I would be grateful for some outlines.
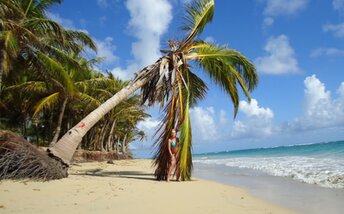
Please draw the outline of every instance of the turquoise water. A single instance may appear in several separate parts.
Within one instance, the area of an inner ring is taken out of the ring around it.
[[[194,155],[194,163],[199,164],[216,165],[218,166],[257,170],[274,176],[290,177],[292,179],[307,183],[320,185],[320,186],[332,188],[344,188],[344,141],[337,141],[335,142],[322,143],[303,145],[281,146],[282,147],[252,149],[233,151],[228,151],[213,153],[207,153]]]

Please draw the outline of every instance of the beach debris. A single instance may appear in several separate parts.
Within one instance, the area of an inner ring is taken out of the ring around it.
[[[45,180],[60,179],[68,176],[67,170],[69,168],[55,157],[48,154],[47,152],[41,151],[38,148],[27,141],[22,137],[10,131],[4,130],[0,130],[0,180],[5,179],[26,179]]]

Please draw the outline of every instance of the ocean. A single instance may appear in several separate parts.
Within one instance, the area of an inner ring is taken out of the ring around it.
[[[194,155],[193,163],[200,166],[217,166],[223,169],[232,170],[248,169],[241,173],[247,173],[245,174],[255,176],[260,173],[269,175],[289,178],[301,182],[318,185],[322,187],[342,189],[344,188],[344,141],[335,141],[337,142],[318,143],[314,144],[285,146],[270,148],[263,148],[221,152],[213,153],[207,153]]]

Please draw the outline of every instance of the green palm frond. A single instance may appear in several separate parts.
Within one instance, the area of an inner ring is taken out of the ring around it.
[[[90,36],[86,33],[81,31],[73,30],[65,30],[64,33],[64,35],[67,41],[73,41],[77,44],[82,45],[80,46],[84,48],[82,49],[83,51],[85,47],[88,47],[95,51],[97,51],[97,48],[94,42]]]
[[[72,92],[74,87],[73,82],[67,72],[61,64],[61,63],[41,52],[39,52],[37,58],[45,67],[46,71],[47,71],[49,76],[53,79],[57,80],[52,82],[54,83],[61,84],[61,88],[63,88],[66,92],[70,93]]]
[[[250,100],[249,90],[250,92],[255,88],[258,83],[258,76],[254,66],[248,59],[238,52],[232,49],[225,47],[220,47],[207,43],[197,44],[191,48],[191,52],[186,56],[190,60],[194,60],[207,72],[211,79],[215,81],[226,93],[230,95],[232,101],[234,106],[234,116],[236,116],[238,110],[239,104],[239,97],[237,89],[237,84],[239,84],[244,93],[246,97]]]
[[[185,40],[185,44],[193,40],[197,36],[202,33],[205,27],[208,23],[212,21],[214,13],[214,0],[195,0],[193,3],[186,6],[186,11],[187,15],[185,18],[187,22],[186,26],[183,28],[189,31],[188,37]]]
[[[18,6],[16,2],[9,0],[3,0],[1,1],[0,2],[0,16],[4,18],[7,17],[5,18],[13,17],[20,18],[24,17],[24,12]]]
[[[21,92],[28,93],[42,94],[47,93],[48,89],[47,88],[47,83],[42,81],[28,81],[21,84],[19,84],[7,87],[4,89],[5,91],[10,90],[20,90]]]
[[[34,117],[36,117],[38,113],[42,111],[44,107],[48,108],[54,105],[58,102],[60,94],[61,93],[57,92],[45,97],[38,102],[34,108],[33,118]]]
[[[18,54],[19,50],[18,44],[16,39],[14,36],[12,31],[4,31],[0,32],[0,44],[2,47],[2,51],[1,49],[2,55],[2,60],[0,69],[1,69],[4,74],[6,74],[9,72],[11,65],[11,59],[16,58]]]
[[[94,109],[100,105],[101,105],[101,102],[93,97],[87,94],[83,93],[79,93],[78,96],[79,100],[85,104],[83,105],[88,107],[86,108]]]
[[[61,0],[42,0],[38,1],[34,6],[34,8],[37,12],[37,10],[42,12],[43,13],[56,4],[59,4],[63,1]]]
[[[39,31],[42,35],[47,34],[52,34],[52,33],[62,39],[63,39],[63,28],[56,22],[52,20],[45,18],[29,18],[31,19],[27,19],[22,23],[24,28],[32,29],[30,30],[33,31]]]
[[[191,71],[192,70],[188,70],[189,81],[188,88],[190,94],[189,103],[190,107],[197,105],[197,102],[205,98],[208,88],[205,82]],[[185,92],[183,96],[185,97],[187,96],[187,92],[185,89]]]
[[[181,127],[180,142],[179,161],[180,175],[182,180],[190,180],[191,178],[192,164],[192,156],[191,152],[192,146],[192,132],[191,128],[190,111],[190,96],[187,96],[185,100],[184,119]]]

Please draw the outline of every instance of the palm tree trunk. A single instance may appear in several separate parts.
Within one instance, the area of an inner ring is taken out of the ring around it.
[[[104,123],[104,127],[102,129],[99,142],[100,147],[101,151],[105,151],[104,145],[104,141],[106,132],[109,122],[106,120]]]
[[[130,95],[149,81],[148,77],[139,79],[128,86],[124,88],[117,93],[111,98],[94,110],[89,114],[75,126],[66,133],[54,146],[49,148],[48,151],[54,156],[58,158],[68,166],[77,147],[81,141],[84,135],[106,114],[118,104],[124,100]],[[158,63],[157,61],[154,65]]]
[[[116,122],[116,120],[115,118],[111,126],[110,132],[108,138],[107,144],[109,151],[112,151],[113,133]]]
[[[62,122],[66,106],[68,99],[67,97],[66,97],[63,102],[59,116],[57,125],[54,136],[49,146],[52,147],[56,144],[57,141],[61,131]]]
[[[122,142],[122,153],[124,157],[126,154],[126,145],[127,135],[126,133]]]

